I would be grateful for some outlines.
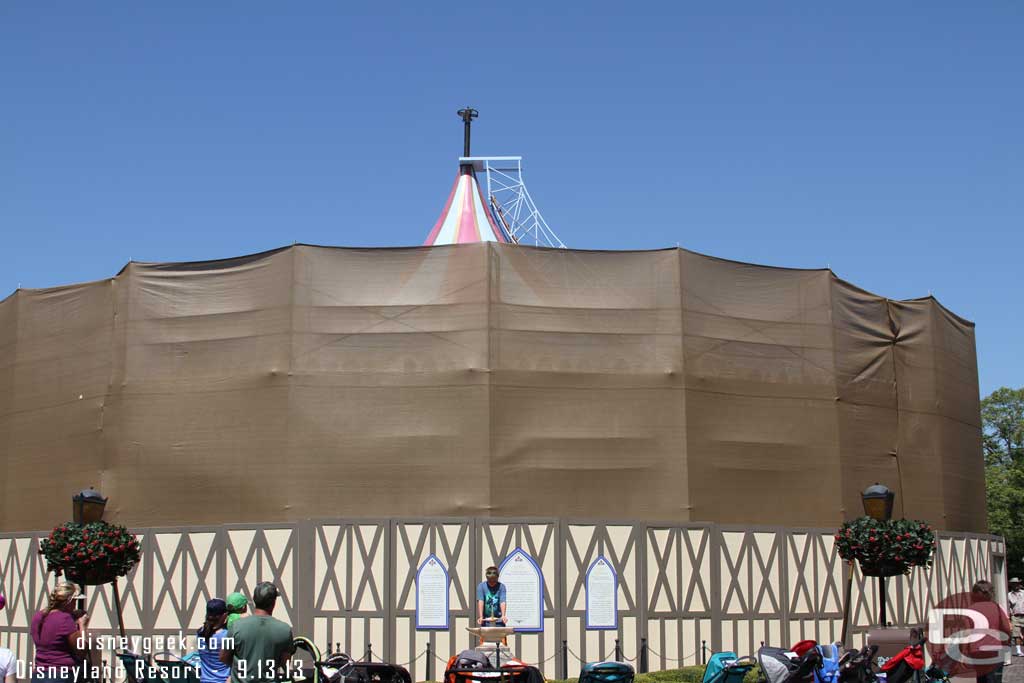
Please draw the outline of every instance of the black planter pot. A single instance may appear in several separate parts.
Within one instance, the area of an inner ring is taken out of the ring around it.
[[[863,575],[875,577],[885,577],[898,576],[904,574],[908,568],[908,564],[901,562],[895,562],[889,561],[876,564],[867,564],[861,563],[861,571]]]
[[[69,571],[65,572],[66,576],[68,580],[83,586],[93,586],[106,584],[115,580],[113,573],[104,569],[100,570],[91,569],[83,572],[77,572]]]

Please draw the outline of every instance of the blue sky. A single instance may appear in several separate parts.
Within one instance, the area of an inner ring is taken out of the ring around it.
[[[862,3],[578,3],[128,2],[80,3],[7,0],[0,10],[0,297],[18,287],[44,287],[112,276],[128,261],[193,260],[231,256],[298,242],[355,246],[420,244],[442,207],[462,147],[456,110],[467,103],[480,110],[473,152],[524,155],[530,191],[554,228],[570,247],[617,249],[681,246],[717,256],[781,266],[824,267],[868,290],[896,299],[935,294],[947,307],[976,322],[982,394],[1002,385],[1024,386],[1020,271],[1024,231],[1024,5],[1017,1]]]

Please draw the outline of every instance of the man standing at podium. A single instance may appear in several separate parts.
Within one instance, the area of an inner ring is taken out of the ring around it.
[[[485,572],[486,580],[479,584],[477,590],[477,623],[482,626],[502,626],[507,623],[506,612],[506,588],[498,579],[499,574],[497,566],[492,566],[487,568]]]

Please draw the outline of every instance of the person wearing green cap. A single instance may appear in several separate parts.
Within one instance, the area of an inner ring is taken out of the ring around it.
[[[221,650],[220,660],[231,667],[230,683],[274,683],[280,680],[279,671],[284,668],[294,652],[294,639],[292,629],[288,624],[273,617],[272,614],[278,601],[279,593],[277,588],[272,582],[260,582],[253,590],[253,615],[238,620],[229,627],[227,640],[231,640],[231,646]]]
[[[228,627],[247,613],[247,598],[241,592],[236,592],[229,595],[226,600],[228,614],[227,625]]]

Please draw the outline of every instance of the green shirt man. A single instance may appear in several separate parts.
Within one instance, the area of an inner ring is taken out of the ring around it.
[[[231,683],[268,683],[279,679],[278,668],[285,665],[294,651],[292,629],[288,624],[273,617],[272,613],[278,595],[276,587],[272,583],[262,582],[256,586],[253,595],[254,611],[250,617],[235,621],[228,629],[227,638],[232,647],[221,651],[221,661],[231,665]]]

